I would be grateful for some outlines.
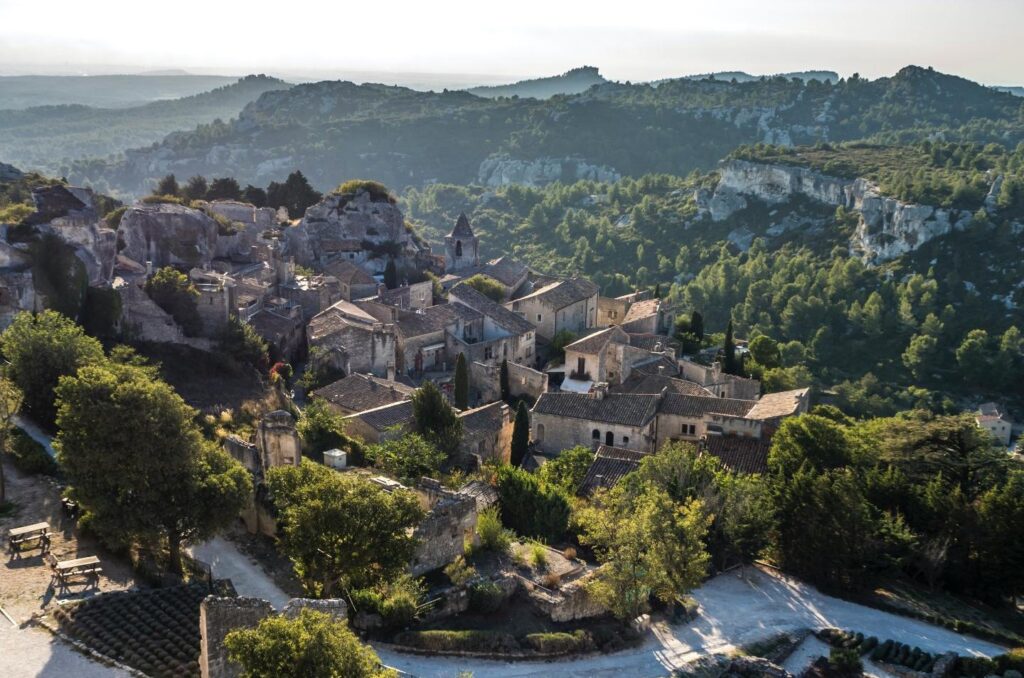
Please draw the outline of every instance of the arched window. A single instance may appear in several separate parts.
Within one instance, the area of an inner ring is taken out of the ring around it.
[[[611,446],[614,444],[614,435],[612,431],[607,431],[605,438],[605,444]]]
[[[622,440],[622,443],[624,446],[629,444],[629,438],[628,436],[624,436]]]
[[[592,439],[598,441],[600,440],[600,432],[597,428],[592,431]]]
[[[457,257],[461,257],[463,254],[463,250],[461,241],[456,241],[455,253]]]

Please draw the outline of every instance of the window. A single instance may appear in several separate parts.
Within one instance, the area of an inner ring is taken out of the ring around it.
[[[592,439],[595,440],[599,441],[601,436],[600,437],[600,432],[597,428],[592,431]]]
[[[493,357],[493,351],[492,347],[485,347],[485,351],[484,354],[485,360],[494,358]]]
[[[537,316],[537,321],[538,323],[542,321],[542,315],[538,313]]]
[[[685,423],[681,425],[681,434],[691,436],[696,436],[696,424],[685,424]]]
[[[456,257],[461,257],[463,254],[463,249],[461,241],[456,241],[455,253]]]
[[[586,372],[586,363],[585,358],[579,357],[577,361],[577,370],[578,374],[582,377]]]
[[[611,446],[614,444],[614,436],[613,432],[607,431],[605,437],[605,444]]]
[[[628,445],[629,441],[629,437],[628,436],[624,436],[622,439],[622,444],[624,445]]]

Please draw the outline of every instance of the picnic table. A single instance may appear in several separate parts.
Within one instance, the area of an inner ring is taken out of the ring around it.
[[[55,579],[65,588],[70,578],[77,576],[85,576],[90,580],[98,582],[99,575],[102,571],[99,558],[95,556],[89,556],[70,560],[54,562],[52,565]]]
[[[9,548],[12,553],[16,553],[20,552],[22,544],[30,541],[37,540],[44,553],[48,550],[50,543],[50,525],[46,522],[40,522],[34,524],[10,529],[8,537]]]

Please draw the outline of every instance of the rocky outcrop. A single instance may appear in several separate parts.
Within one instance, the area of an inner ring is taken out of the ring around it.
[[[201,211],[173,203],[153,204],[139,204],[129,207],[123,215],[118,231],[118,238],[123,245],[122,255],[138,263],[152,262],[154,269],[166,266],[203,268],[216,255],[218,223]]]
[[[360,189],[353,195],[329,194],[317,204],[309,207],[299,225],[285,230],[286,254],[294,256],[297,264],[321,269],[332,257],[341,256],[362,264],[375,260],[379,263],[366,266],[373,271],[383,270],[388,256],[394,256],[399,259],[418,255],[421,248],[406,228],[403,213],[387,199],[376,198],[367,190]]]
[[[591,164],[579,158],[565,158],[543,157],[530,160],[516,160],[505,154],[497,154],[486,158],[480,165],[478,173],[478,182],[483,185],[493,187],[517,184],[532,186],[540,186],[557,181],[572,182],[583,180],[610,182],[618,181],[622,176],[609,166]]]
[[[32,196],[36,211],[26,222],[33,225],[39,234],[52,234],[72,248],[76,256],[84,265],[89,284],[93,286],[105,286],[111,282],[116,254],[116,234],[102,220],[94,203],[94,193],[89,189],[57,185],[34,189]]]
[[[847,179],[826,175],[806,167],[765,164],[734,160],[724,163],[720,171],[720,180],[713,194],[702,193],[695,196],[699,208],[716,221],[722,221],[746,207],[748,198],[754,198],[771,205],[786,202],[798,196],[829,205],[842,206],[859,214],[859,222],[850,242],[851,252],[869,263],[879,263],[893,259],[915,250],[929,240],[966,227],[972,216],[970,211],[938,208],[905,202],[882,195],[876,185],[863,178]]]
[[[0,162],[0,182],[16,181],[20,179],[24,176],[22,172],[12,165]]]

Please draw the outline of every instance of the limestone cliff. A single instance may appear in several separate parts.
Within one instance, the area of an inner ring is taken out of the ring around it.
[[[123,246],[121,255],[141,264],[151,260],[154,268],[166,266],[187,267],[202,267],[210,262],[216,253],[218,232],[217,222],[201,211],[172,203],[136,204],[126,209],[118,229],[118,239]]]
[[[406,229],[404,217],[400,209],[387,199],[371,195],[370,191],[361,189],[353,195],[329,194],[318,203],[308,208],[301,222],[285,231],[285,253],[294,257],[297,264],[320,269],[331,259],[337,257],[346,258],[374,272],[384,271],[389,255],[401,261],[417,257],[424,249],[410,230]]]
[[[603,165],[591,164],[579,158],[565,158],[543,157],[527,160],[516,160],[505,154],[498,154],[487,157],[480,165],[478,173],[478,182],[483,185],[494,187],[516,184],[539,186],[558,181],[573,182],[580,180],[592,180],[606,182],[618,181],[622,176],[614,169]]]
[[[716,221],[723,221],[747,206],[747,198],[755,198],[770,205],[776,205],[800,197],[829,205],[842,206],[857,213],[859,221],[850,243],[850,252],[870,263],[878,263],[894,259],[914,250],[929,240],[966,227],[973,215],[967,210],[946,209],[904,202],[882,195],[875,184],[863,178],[847,179],[826,175],[805,167],[732,160],[721,166],[719,183],[712,194],[703,193],[695,197],[699,208]]]

